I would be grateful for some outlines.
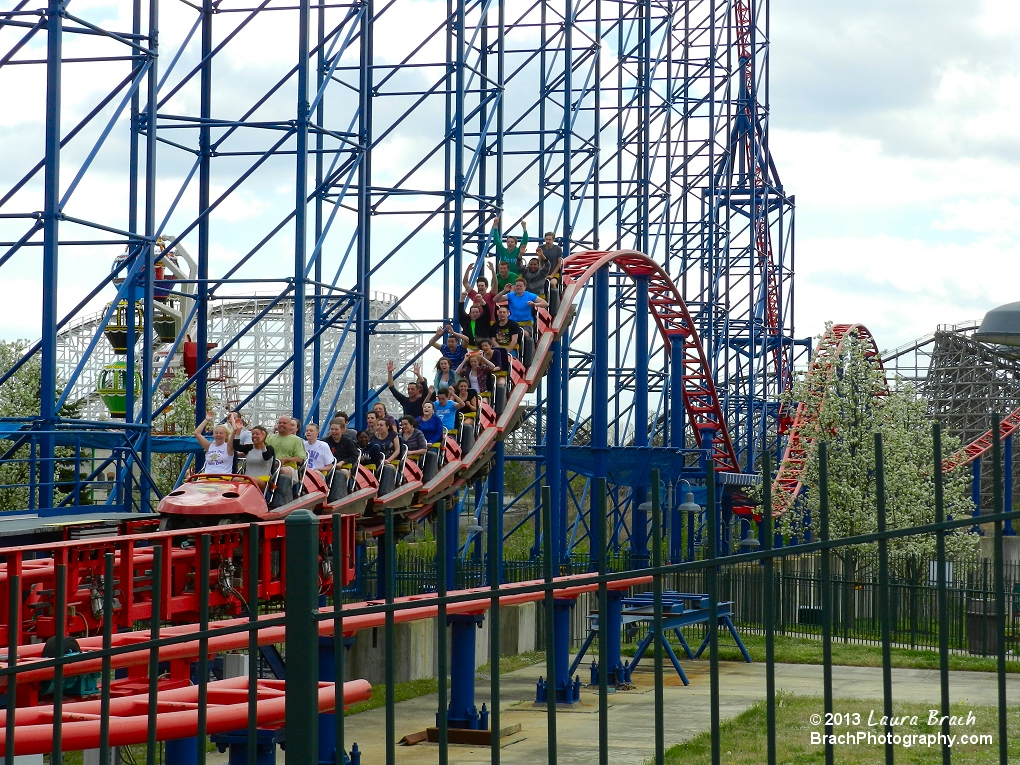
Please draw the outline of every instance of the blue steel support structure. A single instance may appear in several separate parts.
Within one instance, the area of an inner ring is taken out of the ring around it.
[[[56,377],[57,306],[60,205],[60,149],[62,53],[63,37],[63,3],[58,0],[50,0],[46,17],[47,37],[44,204],[42,216],[43,236],[43,256],[41,333],[40,426],[44,431],[52,428],[56,418],[55,394],[58,384]],[[38,507],[45,508],[53,505],[53,492],[55,445],[53,437],[44,435],[40,444],[39,496]]]
[[[357,182],[356,294],[359,300],[356,311],[355,356],[356,371],[355,376],[356,400],[361,404],[371,387],[369,353],[371,332],[369,310],[369,297],[371,286],[371,268],[372,218],[371,211],[372,155],[374,74],[373,47],[374,43],[373,0],[368,0],[361,13],[359,34],[361,39],[358,83]],[[356,421],[360,429],[366,427],[365,412],[368,406],[357,406]]]
[[[635,348],[634,379],[635,389],[634,406],[635,438],[634,443],[639,449],[649,446],[648,375],[648,317],[638,313],[635,317]],[[648,494],[648,487],[643,483],[638,482],[633,488],[632,513],[632,556],[636,566],[649,561],[648,534],[648,515],[644,507]],[[648,300],[648,277],[640,277],[636,280],[635,305],[646,305]]]
[[[506,233],[527,219],[537,236],[552,229],[564,250],[637,248],[665,265],[691,307],[711,361],[745,470],[770,441],[775,397],[792,362],[792,198],[783,190],[768,151],[767,1],[652,3],[648,0],[543,0],[523,8],[472,0],[414,6],[420,18],[373,0],[249,8],[235,0],[139,6],[127,38],[111,26],[102,44],[129,49],[120,68],[93,100],[93,113],[66,115],[82,126],[73,141],[116,152],[102,121],[129,139],[129,176],[117,179],[135,213],[110,209],[69,217],[61,179],[82,176],[72,202],[103,188],[90,161],[66,166],[61,134],[63,35],[82,28],[66,19],[60,0],[36,0],[46,19],[43,182],[3,176],[1,230],[0,274],[21,274],[18,253],[42,246],[42,337],[20,364],[37,355],[42,364],[41,429],[56,421],[58,332],[107,300],[109,262],[126,244],[134,254],[121,295],[144,304],[141,354],[127,353],[144,377],[143,398],[129,414],[142,461],[148,461],[145,432],[167,402],[154,364],[153,287],[156,237],[165,236],[196,253],[195,309],[165,350],[173,357],[187,335],[197,343],[196,419],[203,418],[209,397],[209,370],[228,349],[207,349],[212,321],[225,298],[277,300],[290,314],[289,361],[241,387],[243,404],[271,377],[287,378],[293,415],[301,419],[330,417],[340,388],[352,388],[356,423],[364,427],[364,411],[384,379],[372,362],[372,340],[390,331],[399,308],[426,326],[455,319],[462,271],[490,254],[488,224],[499,213]],[[609,480],[613,541],[647,558],[647,521],[639,507],[648,489],[630,473],[614,482],[615,458],[649,446],[694,447],[677,393],[684,380],[678,336],[671,351],[647,325],[648,288],[604,269],[581,298],[573,324],[556,344],[547,380],[530,416],[543,418],[535,464],[552,488],[549,506],[558,564],[568,561],[572,544],[586,540],[593,477]],[[561,703],[577,700],[567,658],[570,602],[556,601],[556,694]],[[70,310],[58,310],[57,289],[71,251],[91,264],[86,274],[70,273],[87,298]],[[54,441],[40,439],[34,507],[54,505]],[[354,328],[337,346],[354,351],[350,368],[342,371],[322,348],[322,336],[349,325]],[[297,30],[296,55],[251,56],[277,39],[282,17]],[[450,510],[447,577],[453,583],[458,517]],[[396,303],[372,312],[373,289],[399,293]],[[376,54],[376,36],[405,41],[402,51]],[[672,518],[671,557],[680,558],[679,522]],[[139,174],[139,141],[145,140],[145,175]],[[489,488],[503,488],[499,459]],[[135,506],[152,509],[143,486]],[[681,500],[674,486],[669,495],[671,515]],[[27,67],[0,65],[0,78]],[[577,453],[592,446],[590,468]],[[238,82],[235,62],[251,64]],[[251,345],[245,329],[231,344]],[[110,315],[93,330],[99,343]],[[161,26],[181,33],[156,39]]]
[[[195,423],[204,418],[207,407],[208,385],[207,354],[210,299],[210,254],[212,145],[211,132],[214,1],[203,0],[201,12],[200,108],[198,134],[198,145],[199,165],[197,226],[198,244],[197,260],[198,266],[196,337],[197,367],[195,390]],[[158,134],[158,115],[155,110],[159,105],[150,103],[148,108],[150,125],[154,136]]]
[[[305,310],[306,274],[308,153],[309,117],[308,85],[309,81],[309,50],[310,16],[309,0],[298,0],[298,23],[297,90],[295,124],[295,184],[293,314],[293,357],[292,414],[299,419],[303,419],[305,383],[303,374],[305,354]]]
[[[593,480],[596,484],[599,479],[606,479],[608,474],[608,445],[609,427],[608,423],[609,395],[608,387],[609,375],[609,272],[607,267],[603,267],[595,274],[593,317],[592,395],[593,399],[592,413],[591,446],[593,453]],[[588,525],[591,530],[590,563],[593,569],[597,566],[598,550],[610,541],[600,537],[599,523],[592,522]],[[589,493],[590,518],[596,518],[596,491]],[[599,404],[605,402],[605,407]]]
[[[683,347],[686,337],[680,334],[675,334],[671,337],[669,375],[670,382],[669,419],[669,446],[676,450],[682,450],[686,445],[685,412],[680,393],[684,385]],[[668,514],[669,563],[679,562],[682,558],[682,522],[678,492],[674,491],[669,495]],[[689,541],[693,538],[693,529],[689,520],[687,532]],[[700,466],[704,469],[708,467],[704,463]],[[700,437],[695,433],[695,440]]]

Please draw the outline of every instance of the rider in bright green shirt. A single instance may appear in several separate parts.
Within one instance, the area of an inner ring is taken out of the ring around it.
[[[495,216],[493,223],[492,235],[496,253],[497,268],[500,263],[507,263],[509,270],[509,275],[512,282],[520,272],[522,259],[522,255],[525,251],[529,241],[526,222],[521,221],[524,233],[520,244],[514,236],[508,236],[504,245],[499,228],[499,216]]]

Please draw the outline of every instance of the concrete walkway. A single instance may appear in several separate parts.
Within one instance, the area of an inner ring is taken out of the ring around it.
[[[652,673],[643,667],[634,677],[636,689],[610,695],[610,761],[623,765],[643,765],[653,754],[654,697]],[[537,677],[544,673],[544,664],[501,676],[501,725],[522,724],[521,732],[507,739],[502,753],[504,762],[536,765],[546,761],[546,714],[530,708]],[[684,662],[691,685],[685,688],[671,669],[666,675],[665,700],[666,747],[710,729],[708,661]],[[558,713],[558,761],[566,765],[591,765],[598,746],[598,689],[582,689],[583,709]],[[721,664],[721,714],[724,719],[734,716],[764,697],[765,667],[762,663],[749,664],[725,662]],[[381,708],[347,718],[347,746],[356,741],[363,752],[363,765],[378,765],[385,761],[385,710]],[[882,696],[881,668],[833,667],[834,696],[881,700]],[[937,704],[940,695],[937,671],[896,669],[894,673],[893,699]],[[997,704],[996,676],[987,673],[953,672],[951,678],[952,701],[981,705]],[[396,705],[397,738],[435,724],[437,697],[434,693]],[[799,695],[822,695],[822,670],[818,665],[776,665],[777,687]],[[398,764],[436,763],[438,752],[436,745],[397,747]],[[449,760],[460,765],[490,762],[487,748],[452,746]],[[1011,705],[1020,704],[1020,675],[1009,675],[1007,696]],[[489,702],[488,684],[479,681],[476,703]]]

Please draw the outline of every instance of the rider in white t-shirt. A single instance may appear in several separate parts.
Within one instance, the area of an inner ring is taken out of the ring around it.
[[[209,474],[230,474],[233,470],[233,448],[230,430],[226,425],[216,425],[213,429],[213,438],[211,442],[203,435],[206,425],[214,420],[214,415],[210,412],[204,420],[194,429],[194,435],[199,444],[205,451],[205,464],[202,472]]]
[[[331,470],[335,463],[335,458],[328,444],[318,439],[319,429],[316,423],[311,423],[306,427],[304,444],[307,457],[308,468],[316,470],[325,476]]]

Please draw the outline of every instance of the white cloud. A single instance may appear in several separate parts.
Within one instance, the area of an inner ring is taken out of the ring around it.
[[[935,329],[937,325],[979,320],[987,309],[1017,299],[1012,281],[994,276],[1015,273],[1016,250],[982,244],[931,243],[913,239],[884,236],[804,237],[798,243],[796,310],[800,335],[816,334],[829,319],[838,323],[861,322],[870,328],[882,348],[896,347]]]
[[[1014,2],[955,3],[948,0],[885,2],[876,0],[817,2],[795,0],[773,6],[771,145],[785,188],[797,198],[797,327],[799,336],[816,335],[826,320],[862,322],[870,327],[882,347],[893,347],[934,330],[936,325],[981,319],[985,311],[1016,298],[1014,283],[1020,256],[1020,195],[1015,182],[1020,165],[1020,136],[1015,127],[1020,110],[1013,95],[1020,84],[1016,28],[1020,28],[1020,7]]]

